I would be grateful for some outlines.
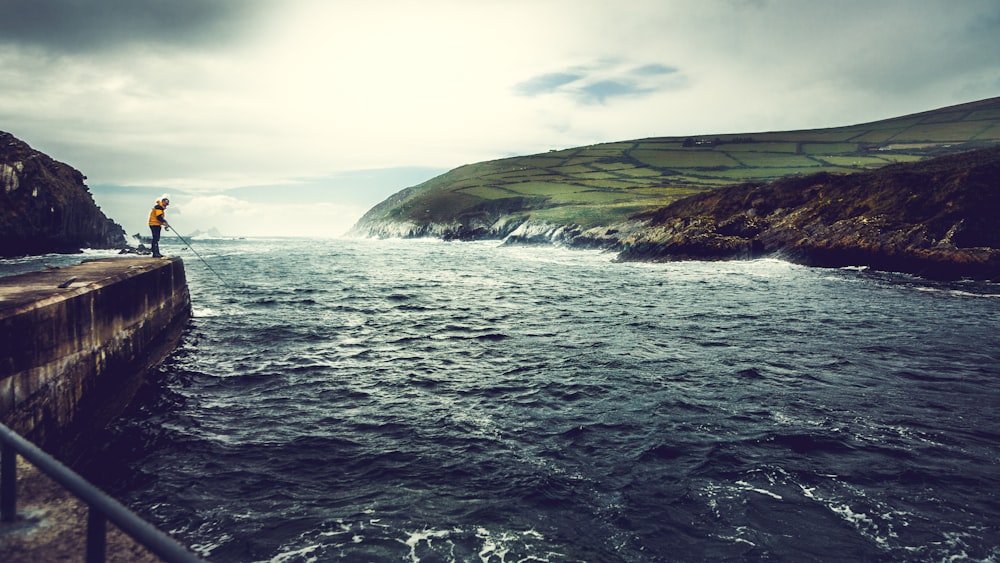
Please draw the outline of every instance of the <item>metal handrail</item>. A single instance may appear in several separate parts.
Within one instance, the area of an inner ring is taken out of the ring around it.
[[[20,455],[61,485],[88,505],[87,548],[87,562],[103,562],[105,558],[106,538],[106,521],[110,520],[120,529],[144,546],[151,552],[169,563],[178,562],[199,562],[203,561],[181,544],[139,517],[30,442],[0,423],[0,443],[2,447],[0,454],[0,521],[13,522],[16,518],[16,455]]]

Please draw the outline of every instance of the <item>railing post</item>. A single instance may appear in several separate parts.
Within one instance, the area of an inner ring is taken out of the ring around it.
[[[137,516],[117,501],[113,499],[0,422],[0,470],[2,474],[0,486],[0,504],[5,512],[3,518],[16,519],[16,455],[22,457],[68,491],[87,504],[89,508],[88,519],[86,561],[104,561],[106,554],[106,530],[108,519],[121,531],[133,538],[163,560],[171,563],[204,562],[191,551]]]
[[[16,462],[17,454],[13,445],[4,440],[0,440],[2,451],[0,451],[0,519],[4,522],[12,522],[16,520],[16,482],[17,478],[16,473],[17,469]]]
[[[100,511],[93,506],[89,506],[88,513],[86,547],[86,563],[104,563],[106,551],[106,518]]]

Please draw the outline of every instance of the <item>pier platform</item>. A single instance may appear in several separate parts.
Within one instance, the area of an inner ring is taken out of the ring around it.
[[[80,264],[0,278],[0,421],[69,466],[88,448],[88,436],[103,427],[125,409],[149,371],[173,350],[190,316],[190,298],[182,262],[180,258],[160,259],[131,256],[84,261]],[[22,459],[18,459],[17,522],[0,524],[0,561],[83,561],[82,549],[87,519],[87,506]],[[108,561],[157,561],[156,557],[109,525]]]

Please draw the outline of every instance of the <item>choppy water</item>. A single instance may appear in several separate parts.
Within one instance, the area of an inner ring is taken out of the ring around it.
[[[192,254],[183,250],[196,314],[180,345],[136,408],[114,428],[89,473],[133,509],[213,561],[418,561],[909,560],[999,559],[1000,551],[1000,285],[934,284],[899,275],[805,268],[771,260],[717,263],[615,264],[607,254],[542,247],[498,248],[493,242],[252,240],[195,242],[195,248],[227,280],[228,288]]]

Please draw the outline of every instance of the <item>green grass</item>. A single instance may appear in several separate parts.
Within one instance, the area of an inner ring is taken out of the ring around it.
[[[696,187],[702,188],[709,187],[719,187],[738,183],[742,180],[734,180],[730,178],[711,177],[702,175],[698,176],[692,175],[678,175],[676,176],[671,176],[670,180],[676,183],[676,185]],[[716,172],[717,175],[723,172]]]
[[[594,170],[590,166],[582,164],[571,164],[567,163],[567,165],[557,167],[553,167],[549,170],[563,175],[574,176],[591,172]],[[574,159],[568,162],[578,161],[580,159]]]
[[[1000,122],[994,123],[990,126],[986,128],[980,133],[974,137],[975,140],[990,141],[1000,141]]]
[[[680,137],[651,138],[601,144],[465,165],[424,183],[397,206],[380,210],[386,217],[416,220],[439,220],[480,214],[492,209],[558,223],[588,226],[609,224],[638,212],[653,210],[681,197],[722,186],[750,181],[758,182],[821,171],[848,173],[877,168],[895,162],[910,162],[975,147],[971,143],[1000,144],[1000,97],[949,108],[870,123],[827,129]],[[518,201],[522,201],[520,210],[510,208]]]
[[[483,199],[489,200],[510,197],[517,194],[508,189],[486,186],[476,186],[474,187],[460,189],[462,193]]]
[[[799,149],[799,143],[791,142],[755,142],[753,143],[728,144],[721,146],[726,152],[735,156],[747,152],[787,153],[796,153]]]
[[[959,142],[974,138],[986,129],[990,128],[991,123],[987,121],[964,121],[960,122],[953,122],[922,124],[910,128],[893,137],[893,141],[906,139],[916,141],[952,141]]]
[[[923,157],[916,155],[907,154],[891,153],[883,153],[878,157],[891,162],[913,162],[923,160]]]
[[[589,190],[578,192],[566,192],[552,196],[551,201],[556,204],[565,203],[588,204],[604,205],[630,202],[634,202],[634,196],[624,191],[613,191]]]
[[[563,183],[547,182],[526,182],[519,184],[514,184],[507,186],[510,190],[519,194],[539,196],[550,196],[564,193],[568,191],[572,192],[580,190],[579,186],[570,187]]]
[[[595,189],[620,191],[627,190],[631,187],[635,186],[638,183],[627,183],[611,179],[598,180],[590,179],[579,179],[576,183],[584,190]]]
[[[816,142],[822,142],[837,143],[851,140],[855,133],[853,129],[838,129],[814,131],[797,131],[780,134],[774,134],[776,139],[801,143]]]
[[[663,176],[663,172],[657,169],[649,168],[638,168],[635,167],[627,169],[621,169],[617,170],[619,177],[622,175],[632,178],[658,178]]]
[[[824,171],[848,171],[833,167],[825,167],[817,163],[813,167],[763,168],[755,168],[747,170],[735,169],[727,170],[713,171],[711,177],[722,180],[726,180],[728,184],[738,183],[744,181],[767,181],[781,177],[813,173]]]
[[[778,168],[801,167],[810,167],[819,166],[820,163],[805,155],[801,155],[782,153],[747,152],[734,156],[742,164],[747,167],[756,168]]]
[[[823,156],[817,158],[831,165],[845,167],[855,167],[870,168],[882,166],[889,163],[890,161],[879,157],[855,155],[853,156]]]
[[[988,109],[986,110],[980,110],[972,112],[966,119],[969,120],[990,120],[988,121],[1000,120],[1000,109]]]
[[[578,178],[582,180],[607,180],[616,179],[620,176],[604,171],[599,172],[584,172],[574,175]]]
[[[801,144],[801,149],[803,153],[811,155],[824,155],[847,154],[853,154],[859,151],[858,143],[805,143]]]
[[[969,115],[970,111],[959,111],[957,112],[942,112],[931,115],[920,121],[921,124],[946,123],[961,122]]]
[[[901,127],[900,128],[878,129],[864,132],[850,139],[859,143],[883,143],[887,142],[894,137],[900,134],[907,129]]]
[[[630,152],[632,157],[640,162],[651,166],[665,168],[703,168],[740,166],[740,163],[722,151],[708,150],[663,150],[637,149]]]

